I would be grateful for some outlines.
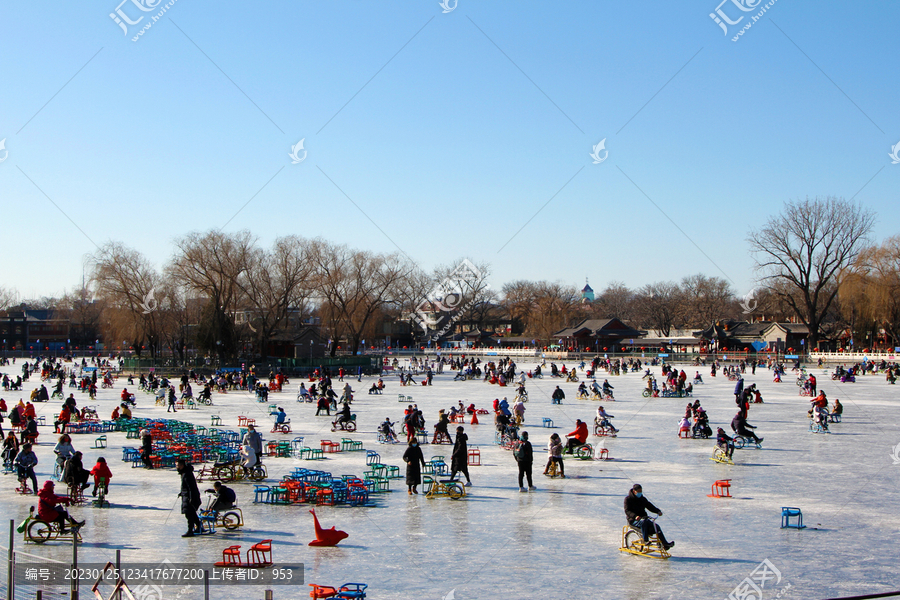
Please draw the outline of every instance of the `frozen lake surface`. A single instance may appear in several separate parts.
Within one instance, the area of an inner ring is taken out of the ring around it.
[[[335,586],[349,581],[368,583],[370,598],[433,599],[451,598],[724,599],[767,558],[782,576],[765,582],[762,598],[814,599],[900,590],[896,551],[900,518],[897,514],[899,463],[891,457],[900,441],[899,386],[888,385],[881,375],[865,376],[850,385],[832,381],[823,369],[814,369],[821,390],[844,403],[844,422],[832,425],[831,436],[808,433],[808,399],[799,397],[791,374],[777,385],[765,368],[745,377],[746,384],[758,383],[766,403],[750,405],[749,420],[765,438],[763,449],[736,450],[734,467],[709,460],[714,440],[678,439],[677,430],[687,399],[641,397],[641,373],[610,377],[617,401],[604,404],[621,432],[616,439],[591,437],[592,444],[609,449],[610,461],[565,461],[567,480],[542,477],[548,434],[571,432],[576,418],[592,422],[598,402],[574,399],[577,385],[557,379],[530,380],[525,425],[535,449],[535,493],[519,493],[513,455],[495,445],[492,417],[484,414],[479,425],[465,425],[470,444],[481,448],[483,466],[470,467],[473,485],[462,501],[407,495],[402,479],[392,482],[392,493],[376,494],[373,508],[321,507],[316,510],[324,527],[335,525],[351,535],[336,548],[308,547],[314,537],[309,505],[279,506],[252,504],[252,484],[234,483],[247,525],[240,531],[183,539],[186,526],[176,502],[180,479],[174,470],[135,470],[121,460],[123,446],[138,446],[123,433],[111,433],[107,450],[92,450],[95,434],[73,435],[74,448],[83,452],[86,469],[105,455],[113,473],[109,509],[77,506],[72,513],[87,520],[79,560],[95,564],[113,560],[118,548],[125,563],[213,563],[226,546],[273,538],[275,563],[305,563],[305,581]],[[387,377],[384,396],[366,394],[374,378],[352,379],[359,431],[351,436],[380,453],[384,464],[401,466],[405,444],[387,446],[376,443],[375,427],[387,416],[398,422],[407,403],[398,403],[398,394],[409,394],[425,414],[430,431],[440,409],[462,402],[489,409],[494,398],[514,395],[514,389],[477,381],[453,382],[454,372],[445,369],[431,387],[400,387],[396,377]],[[658,522],[676,545],[668,562],[620,553],[624,497],[635,482],[642,483],[645,496],[665,512]],[[243,391],[213,395],[215,406],[177,412],[177,418],[209,427],[211,414],[221,415],[225,428],[237,429],[237,415],[256,417],[265,439],[294,437],[271,435],[267,407]],[[297,379],[283,392],[270,394],[270,402],[285,407],[295,432],[315,447],[321,439],[341,439],[330,431],[331,418],[314,416],[315,405],[295,402]],[[694,394],[710,414],[711,427],[728,427],[735,412],[733,383],[704,369]],[[363,475],[366,453],[343,453],[313,462],[287,458],[266,458],[270,484],[299,466]],[[36,498],[16,495],[14,475],[6,475],[0,488],[0,518],[22,522]],[[40,484],[52,474],[53,425],[41,427],[37,472]],[[76,392],[79,405],[96,405],[101,418],[108,418],[126,381],[122,378],[93,402]],[[17,536],[17,549],[65,562],[71,556],[69,543],[24,546]],[[262,588],[214,586],[211,598],[263,598]],[[801,507],[807,529],[779,529],[781,506]],[[135,417],[164,418],[173,416],[140,391]],[[733,499],[707,498],[714,480],[731,478]],[[309,597],[309,586],[273,587],[277,600]],[[41,382],[34,375],[23,392],[1,393],[10,408]],[[423,445],[425,459],[442,454],[449,464],[450,446]],[[59,401],[35,405],[51,424]],[[551,405],[550,394],[559,384],[568,396],[562,405]],[[200,588],[185,589],[182,598],[202,598]],[[553,419],[555,430],[541,427],[543,416]],[[2,371],[19,375],[21,360]],[[682,366],[691,379],[696,367]]]

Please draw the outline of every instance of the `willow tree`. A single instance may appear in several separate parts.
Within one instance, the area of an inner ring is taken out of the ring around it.
[[[860,322],[875,338],[879,328],[884,330],[885,334],[890,337],[895,347],[900,336],[900,236],[892,236],[879,245],[868,248],[861,252],[856,262],[854,273],[842,282],[839,294],[842,315],[855,331],[860,329]]]

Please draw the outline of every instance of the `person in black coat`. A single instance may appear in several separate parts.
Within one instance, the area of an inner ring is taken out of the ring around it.
[[[82,491],[90,486],[88,482],[90,472],[84,468],[82,459],[83,455],[80,451],[76,451],[65,463],[63,471],[63,480],[69,487],[74,488],[80,486]]]
[[[624,500],[624,509],[627,521],[630,525],[637,528],[641,531],[644,542],[649,542],[649,536],[656,532],[660,543],[667,550],[675,545],[674,541],[668,542],[660,528],[652,521],[648,518],[647,511],[655,513],[662,517],[663,512],[642,495],[642,487],[639,483],[634,485]]]
[[[561,404],[562,400],[565,399],[565,395],[558,385],[556,388],[552,394],[552,404]]]
[[[458,426],[456,430],[456,440],[451,455],[451,479],[455,479],[458,471],[466,476],[466,487],[470,487],[471,483],[468,468],[468,462],[467,437],[462,426]]]
[[[409,443],[408,447],[403,456],[403,459],[406,464],[406,483],[408,486],[408,494],[418,494],[416,487],[422,483],[421,468],[425,466],[423,454],[416,438],[413,438]]]
[[[179,495],[182,500],[182,512],[186,517],[188,524],[188,531],[181,537],[192,537],[197,534],[201,534],[201,524],[198,516],[197,511],[201,505],[201,498],[198,486],[193,471],[193,467],[187,463],[183,458],[176,461],[176,469],[181,477],[181,490]]]
[[[532,480],[533,451],[532,446],[528,440],[528,432],[522,432],[521,437],[521,442],[515,451],[514,456],[518,464],[518,482],[520,492],[527,492],[529,489],[533,491],[536,490]],[[523,487],[523,476],[527,478],[528,488]]]
[[[205,490],[209,493],[215,494],[216,500],[209,509],[213,511],[220,512],[233,508],[237,499],[234,490],[222,484],[222,481],[215,481],[212,489]]]
[[[152,463],[151,459],[153,448],[152,436],[149,429],[144,429],[140,431],[142,445],[141,458],[144,465],[147,469],[152,469]]]
[[[731,425],[732,429],[736,434],[746,438],[753,439],[755,443],[760,444],[764,439],[759,437],[751,430],[756,428],[755,426],[749,424],[742,412],[738,412],[733,419]]]
[[[38,433],[38,425],[32,416],[28,416],[26,425],[21,434],[20,442],[23,444],[36,440]]]

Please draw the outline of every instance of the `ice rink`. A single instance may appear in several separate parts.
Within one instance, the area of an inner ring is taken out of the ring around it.
[[[392,481],[392,492],[375,495],[372,508],[320,507],[317,511],[323,526],[345,530],[350,536],[335,548],[308,547],[314,536],[309,505],[280,506],[253,504],[252,483],[233,483],[246,523],[241,531],[184,539],[186,527],[178,502],[179,476],[172,470],[133,469],[122,461],[122,447],[139,445],[121,433],[109,433],[107,450],[92,449],[97,433],[72,436],[88,470],[102,454],[113,472],[109,509],[74,507],[75,517],[86,519],[79,561],[97,563],[112,560],[119,549],[125,562],[213,563],[226,546],[273,538],[275,563],[306,564],[305,582],[336,585],[351,581],[368,583],[369,598],[436,599],[540,598],[617,599],[724,599],[767,559],[781,577],[764,581],[762,598],[816,599],[900,590],[897,568],[900,519],[896,513],[900,467],[899,386],[889,385],[882,375],[863,376],[851,384],[832,381],[823,368],[810,368],[830,400],[841,399],[844,417],[827,435],[808,432],[808,398],[800,397],[791,372],[777,385],[766,368],[744,378],[760,388],[766,403],[750,405],[749,421],[765,439],[762,449],[736,450],[734,467],[710,461],[714,440],[678,439],[676,430],[688,399],[642,397],[642,372],[609,377],[617,401],[603,403],[621,432],[616,439],[591,437],[591,443],[608,449],[611,460],[566,460],[566,480],[543,477],[548,435],[573,431],[576,417],[592,423],[598,402],[576,399],[576,384],[548,377],[529,380],[524,429],[535,447],[535,492],[519,493],[513,455],[494,444],[493,415],[482,415],[480,425],[464,424],[471,444],[480,447],[483,465],[470,467],[473,484],[463,500],[408,495],[403,480]],[[214,406],[170,414],[149,395],[137,391],[136,418],[176,418],[209,427],[211,414],[221,415],[225,429],[238,429],[237,415],[256,417],[265,440],[304,436],[307,445],[318,446],[319,440],[352,437],[381,454],[381,463],[403,467],[404,444],[377,444],[375,428],[386,416],[399,423],[407,403],[398,402],[398,394],[408,395],[424,412],[430,432],[440,409],[462,402],[489,409],[494,398],[513,398],[516,390],[479,381],[452,381],[455,373],[445,368],[430,387],[400,387],[396,376],[385,376],[386,391],[380,396],[365,393],[375,378],[351,379],[359,431],[349,436],[331,432],[331,418],[314,416],[316,405],[296,402],[298,379],[268,400],[285,408],[295,430],[291,436],[271,435],[267,406],[244,391],[213,395]],[[642,484],[645,496],[665,512],[657,523],[676,544],[668,562],[620,553],[624,497],[635,482]],[[705,383],[695,386],[694,396],[709,413],[712,428],[728,426],[736,411],[731,380],[710,376],[709,366],[699,368]],[[298,466],[362,476],[366,453],[330,454],[325,461],[265,458],[271,484]],[[2,477],[0,517],[20,524],[37,498],[15,494],[15,475]],[[76,391],[78,405],[96,405],[101,418],[108,419],[126,382],[121,377],[112,389],[101,390],[95,402]],[[54,435],[50,425],[40,428],[38,479],[40,484],[52,474]],[[71,555],[70,543],[25,544],[17,536],[17,549],[65,562]],[[262,588],[214,586],[211,598],[263,598]],[[780,529],[781,506],[801,507],[806,530]],[[309,586],[273,587],[276,600],[309,598]],[[714,480],[730,478],[732,499],[707,498]],[[42,382],[34,375],[22,391],[1,393],[10,408]],[[451,446],[423,445],[425,459],[442,454],[449,464]],[[202,589],[167,589],[166,597],[202,598]],[[51,424],[60,401],[34,405]],[[558,384],[568,396],[561,405],[551,405],[550,394]],[[2,371],[20,375],[22,359]],[[680,364],[691,380],[697,367]],[[544,416],[553,420],[553,430],[540,426]]]

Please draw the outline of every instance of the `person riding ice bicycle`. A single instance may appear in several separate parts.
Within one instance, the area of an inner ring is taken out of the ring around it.
[[[54,493],[54,489],[55,485],[53,481],[47,480],[38,494],[39,501],[38,508],[38,515],[40,519],[49,523],[56,522],[59,527],[59,532],[63,534],[68,533],[65,526],[67,521],[75,531],[83,526],[85,522],[76,520],[61,506],[64,504],[69,505],[70,499],[65,496],[59,496]]]
[[[344,403],[341,411],[338,415],[336,422],[338,424],[346,423],[350,423],[352,419],[350,407],[349,403]]]
[[[379,433],[384,437],[386,441],[391,442],[396,441],[396,436],[393,429],[393,424],[387,416],[384,421],[380,424],[379,429]]]
[[[236,494],[232,489],[222,484],[222,481],[215,481],[212,489],[207,489],[206,492],[214,494],[216,498],[215,502],[211,505],[209,510],[213,512],[221,512],[233,508],[237,499]]]
[[[643,496],[641,484],[634,484],[624,501],[624,509],[628,524],[640,531],[644,542],[648,543],[651,535],[656,534],[659,542],[666,551],[673,547],[676,543],[667,541],[661,529],[647,514],[648,510],[660,516],[664,513]]]
[[[732,421],[731,426],[734,432],[738,435],[745,438],[752,439],[756,444],[760,444],[764,438],[760,438],[751,430],[756,428],[747,422],[746,417],[742,412],[738,412]]]
[[[567,439],[566,452],[569,454],[573,454],[575,449],[585,445],[588,437],[588,429],[587,424],[576,418],[576,426],[575,430],[566,435]]]
[[[614,416],[607,413],[602,405],[598,406],[597,413],[596,421],[599,426],[605,428],[609,428],[613,433],[617,433],[620,431],[613,426],[609,420],[610,418],[614,418]]]
[[[604,380],[604,382],[602,388],[603,394],[610,397],[611,398],[613,394],[612,391],[615,388],[610,384],[609,384],[608,380]]]
[[[719,427],[717,430],[717,447],[723,451],[728,459],[732,459],[734,448],[733,438],[727,435],[727,434],[723,428]]]

